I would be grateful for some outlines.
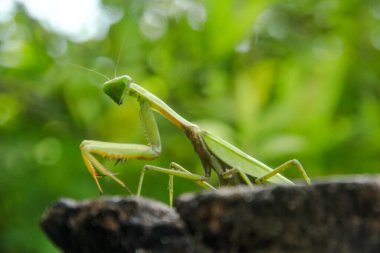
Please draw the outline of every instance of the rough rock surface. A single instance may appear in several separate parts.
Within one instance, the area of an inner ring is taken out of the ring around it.
[[[91,201],[78,202],[68,199],[62,199],[58,201],[46,210],[41,221],[41,226],[53,242],[65,252],[75,253],[136,252],[194,252],[194,248],[189,237],[186,236],[183,224],[175,210],[161,203],[141,198],[121,198],[115,197],[113,198],[102,198]]]
[[[306,186],[293,186],[289,187],[281,186],[251,189],[245,188],[223,189],[217,192],[204,193],[200,195],[183,195],[177,202],[177,209],[194,238],[215,252],[380,252],[380,179],[356,178],[355,181],[323,183],[316,184],[310,187]]]
[[[186,194],[177,199],[175,210],[163,204],[141,198],[122,198],[100,199],[93,201],[77,202],[70,200],[61,200],[46,210],[41,223],[43,228],[55,244],[66,252],[229,252],[343,252],[351,253],[362,252],[380,252],[380,177],[356,177],[343,180],[317,183],[312,186],[262,186],[252,189],[245,187],[225,188],[215,192],[204,192],[200,194]]]

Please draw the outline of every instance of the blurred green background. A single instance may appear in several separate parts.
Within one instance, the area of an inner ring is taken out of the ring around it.
[[[98,197],[99,193],[80,156],[79,144],[85,139],[133,143],[146,143],[138,118],[138,103],[130,97],[120,108],[102,93],[101,86],[105,79],[96,73],[82,69],[88,68],[110,77],[125,74],[132,76],[136,82],[160,97],[180,114],[221,136],[250,154],[273,167],[293,158],[300,160],[312,179],[338,174],[377,173],[380,167],[380,3],[376,1],[340,1],[336,0],[314,1],[270,1],[266,0],[246,1],[221,0],[217,1],[177,0],[145,1],[138,0],[122,1],[23,1],[1,0],[0,10],[0,252],[58,252],[38,227],[39,219],[45,207],[62,196],[80,199]],[[163,145],[162,156],[149,164],[168,166],[171,161],[177,162],[194,172],[203,174],[201,165],[190,144],[181,132],[157,114]],[[140,171],[145,161],[131,161],[114,166],[114,162],[104,161],[106,165],[135,191]],[[167,176],[151,172],[147,174],[142,195],[167,202]],[[118,185],[106,178],[101,181],[106,195],[127,194]],[[178,178],[175,182],[175,195],[188,191],[200,191],[199,187]],[[287,177],[300,178],[297,170],[284,172]],[[69,9],[62,7],[65,2]]]

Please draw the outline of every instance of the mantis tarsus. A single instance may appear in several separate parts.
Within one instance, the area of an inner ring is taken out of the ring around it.
[[[155,111],[161,114],[184,132],[193,145],[202,163],[204,170],[204,176],[191,173],[176,163],[171,163],[168,169],[149,165],[145,165],[142,171],[136,195],[140,195],[145,171],[151,170],[165,173],[169,175],[169,200],[171,206],[173,197],[173,176],[180,177],[191,180],[205,188],[215,189],[207,182],[212,170],[216,172],[222,184],[237,184],[242,182],[252,187],[255,184],[260,184],[267,181],[272,183],[292,185],[294,183],[279,173],[290,167],[294,167],[298,169],[307,183],[310,184],[310,180],[302,166],[297,160],[291,160],[273,169],[220,138],[200,128],[182,117],[160,99],[140,86],[134,83],[129,76],[125,75],[105,82],[102,89],[116,104],[121,105],[125,96],[135,97],[140,104],[140,118],[148,143],[147,145],[114,143],[86,140],[81,143],[81,152],[87,168],[94,179],[100,192],[103,193],[98,178],[102,175],[109,176],[124,188],[131,192],[126,185],[100,163],[94,155],[99,155],[111,160],[137,159],[146,160],[152,160],[158,157],[161,151],[161,144],[159,132],[153,113]]]

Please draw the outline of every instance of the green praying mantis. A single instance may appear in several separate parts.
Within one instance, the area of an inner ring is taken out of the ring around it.
[[[137,196],[140,195],[144,177],[146,171],[155,171],[169,174],[169,201],[171,206],[173,201],[173,176],[184,178],[192,181],[207,189],[216,189],[206,181],[210,177],[212,169],[216,172],[222,185],[229,184],[233,185],[244,183],[251,187],[255,184],[261,184],[268,181],[275,184],[294,185],[292,181],[279,173],[291,167],[297,168],[305,180],[307,184],[311,184],[310,180],[301,164],[295,159],[286,162],[274,169],[255,159],[221,138],[201,129],[197,125],[186,120],[156,96],[132,81],[131,77],[124,75],[105,82],[102,89],[116,104],[121,105],[126,95],[136,98],[140,105],[140,119],[148,144],[113,143],[88,140],[84,140],[80,146],[82,155],[86,166],[101,193],[102,189],[98,179],[103,176],[108,176],[131,193],[128,187],[119,179],[99,162],[95,154],[111,160],[130,160],[134,159],[147,160],[153,160],[161,154],[161,144],[159,131],[152,111],[158,112],[183,131],[192,144],[204,168],[204,175],[198,175],[190,172],[178,164],[173,162],[166,168],[149,165],[143,167],[138,185]]]

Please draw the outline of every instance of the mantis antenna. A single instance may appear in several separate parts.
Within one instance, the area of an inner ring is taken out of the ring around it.
[[[120,48],[117,59],[114,71],[114,77],[116,77],[117,73],[117,71],[119,64],[122,52],[124,48],[124,46],[125,34],[123,34],[121,47]]]
[[[104,78],[109,81],[110,80],[112,80],[109,77],[99,72],[89,68],[76,64],[72,63],[68,63],[69,65],[80,68],[81,69],[94,73]]]

